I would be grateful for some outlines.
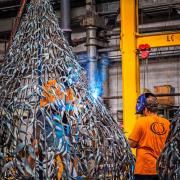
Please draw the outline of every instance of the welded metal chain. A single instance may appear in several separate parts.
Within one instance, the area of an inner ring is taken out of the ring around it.
[[[71,48],[68,44],[64,37],[49,1],[45,0],[40,0],[36,1],[31,1],[26,14],[22,20],[19,28],[14,38],[11,46],[5,57],[5,60],[0,69],[0,136],[0,173],[0,179],[56,179],[74,179],[78,178],[97,179],[133,179],[133,174],[134,160],[130,148],[124,135],[113,118],[102,103],[100,99],[95,99],[89,90],[85,71],[77,62]]]
[[[161,180],[179,180],[180,176],[180,109],[179,109],[176,114],[174,119],[173,119],[171,123],[170,132],[166,141],[165,147],[160,156],[158,160],[157,166],[159,174]]]

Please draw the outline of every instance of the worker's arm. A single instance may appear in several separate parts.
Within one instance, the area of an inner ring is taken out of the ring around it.
[[[140,140],[143,134],[143,129],[141,121],[137,120],[133,129],[128,139],[129,144],[131,148],[137,148],[140,142]]]
[[[137,148],[138,143],[137,142],[130,139],[128,139],[129,144],[131,148]]]

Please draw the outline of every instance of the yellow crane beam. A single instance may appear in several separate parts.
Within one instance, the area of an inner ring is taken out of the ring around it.
[[[152,47],[157,47],[172,46],[176,46],[180,45],[180,32],[176,31],[178,32],[168,32],[159,34],[159,33],[154,34],[138,35],[136,36],[137,40],[137,48],[138,48],[140,44],[147,44],[147,43]]]

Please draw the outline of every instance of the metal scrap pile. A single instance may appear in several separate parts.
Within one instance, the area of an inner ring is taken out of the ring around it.
[[[14,38],[11,46],[5,57],[5,61],[0,70],[0,165],[0,179],[24,179],[28,178],[37,179],[54,179],[55,177],[67,179],[85,178],[92,179],[132,179],[134,160],[129,146],[122,132],[115,121],[102,103],[100,99],[95,99],[88,87],[85,71],[76,61],[71,49],[65,39],[54,14],[50,2],[46,0],[32,0],[16,34]]]
[[[157,165],[158,169],[160,178],[162,180],[179,180],[180,176],[180,109],[179,109],[171,123],[171,125],[170,132],[166,141],[165,147],[160,156]]]

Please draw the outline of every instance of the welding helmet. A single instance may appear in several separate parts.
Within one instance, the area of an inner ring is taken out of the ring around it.
[[[143,114],[143,111],[145,107],[150,107],[148,106],[153,107],[157,107],[158,105],[157,99],[155,95],[151,93],[145,93],[141,95],[140,95],[137,100],[136,107],[136,114]],[[147,99],[149,96],[153,97],[153,101],[147,101]]]

